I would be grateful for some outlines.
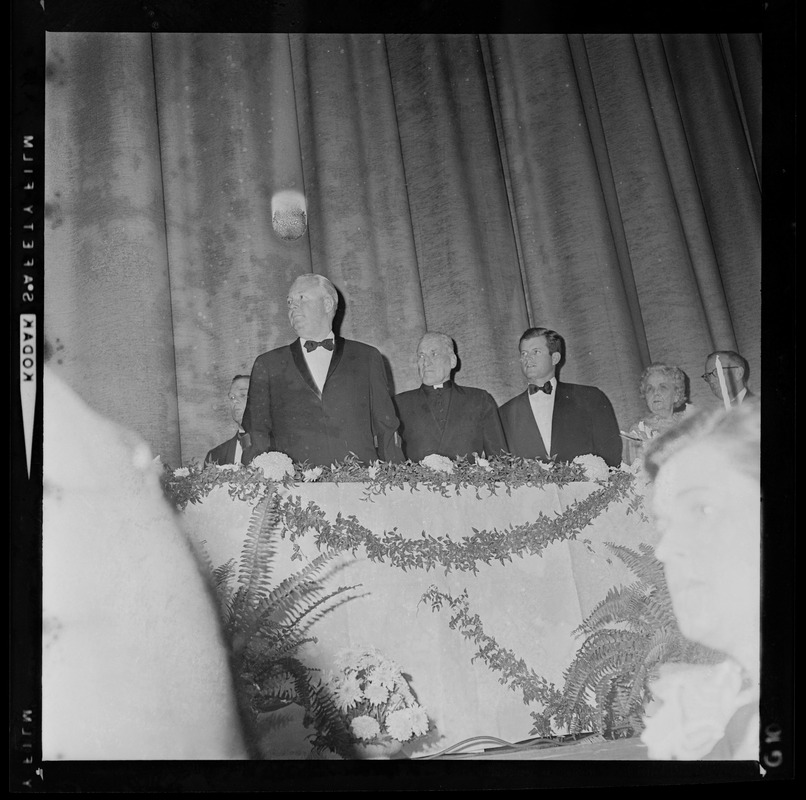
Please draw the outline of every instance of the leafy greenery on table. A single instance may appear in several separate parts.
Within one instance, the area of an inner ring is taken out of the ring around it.
[[[599,732],[615,737],[631,736],[643,730],[643,711],[651,697],[651,680],[660,664],[668,662],[716,663],[724,659],[724,655],[686,639],[680,631],[674,614],[662,567],[650,545],[640,544],[638,552],[624,546],[608,543],[607,547],[636,574],[638,580],[625,587],[612,587],[574,633],[584,639],[571,664],[564,672],[564,685],[561,690],[531,669],[523,660],[485,633],[479,616],[471,613],[466,592],[455,598],[440,592],[434,585],[423,596],[423,601],[430,603],[433,612],[447,605],[453,612],[449,625],[479,647],[472,660],[480,659],[492,670],[501,674],[500,682],[520,691],[525,704],[540,703],[541,710],[531,712],[534,724],[531,735],[551,736],[562,730],[572,734]]]
[[[327,591],[320,580],[335,555],[331,552],[322,553],[296,572],[276,583],[273,578],[279,523],[275,499],[268,495],[257,503],[251,515],[236,574],[234,559],[210,571],[218,600],[224,634],[229,646],[231,665],[240,706],[247,716],[253,733],[259,716],[298,702],[305,710],[305,724],[313,725],[317,731],[326,731],[335,751],[347,753],[351,737],[335,707],[313,672],[299,659],[299,650],[305,643],[317,641],[309,630],[324,615],[352,597],[348,594],[356,586],[342,586]]]

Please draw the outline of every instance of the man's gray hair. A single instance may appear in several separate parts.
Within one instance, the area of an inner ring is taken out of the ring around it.
[[[418,345],[428,338],[433,338],[439,340],[442,345],[451,353],[455,353],[455,344],[453,339],[446,334],[436,331],[427,331],[420,339]]]
[[[338,308],[338,293],[331,281],[322,275],[314,273],[299,275],[295,280],[294,285],[299,281],[315,283],[329,297],[333,300],[334,308]]]

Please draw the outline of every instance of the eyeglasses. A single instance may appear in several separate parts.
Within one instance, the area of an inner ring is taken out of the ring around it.
[[[700,377],[707,382],[710,379],[712,379],[717,376],[718,372],[715,368],[714,370],[704,373]],[[723,370],[736,369],[740,367],[734,366],[729,366],[725,367],[722,367]]]

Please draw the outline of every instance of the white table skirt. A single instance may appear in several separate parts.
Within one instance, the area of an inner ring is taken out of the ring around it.
[[[500,683],[499,676],[478,658],[471,663],[477,646],[449,627],[450,609],[435,612],[420,599],[431,584],[455,598],[467,589],[471,614],[478,614],[486,633],[558,688],[579,644],[572,632],[612,586],[634,582],[635,576],[604,545],[613,541],[637,550],[640,542],[656,543],[655,529],[624,504],[612,505],[579,534],[579,540],[551,544],[539,555],[516,557],[508,563],[479,564],[478,572],[449,572],[441,568],[409,571],[369,560],[363,550],[344,556],[325,584],[331,586],[361,584],[356,598],[331,611],[310,630],[319,641],[305,648],[304,661],[327,671],[333,653],[346,646],[369,644],[399,663],[432,722],[430,735],[407,746],[410,757],[436,752],[471,737],[492,736],[511,742],[528,738],[533,724],[529,711],[541,709],[525,705],[521,694]],[[472,528],[487,531],[535,521],[539,512],[551,516],[600,487],[588,482],[541,488],[523,487],[493,495],[482,489],[480,500],[471,489],[445,497],[427,490],[392,489],[368,501],[363,483],[312,483],[281,491],[300,498],[304,506],[313,501],[333,523],[338,512],[355,518],[378,537],[395,529],[406,537],[421,538],[423,532],[458,540],[472,534]],[[230,497],[226,489],[217,487],[198,505],[189,504],[183,515],[191,538],[202,544],[214,566],[239,558],[253,505]],[[300,729],[295,736],[290,729],[279,729],[275,743],[267,746],[283,758],[306,758],[311,750]],[[281,544],[274,568],[277,580],[300,568],[301,561],[291,561],[292,545],[287,538]],[[306,559],[319,554],[311,531],[296,541]]]

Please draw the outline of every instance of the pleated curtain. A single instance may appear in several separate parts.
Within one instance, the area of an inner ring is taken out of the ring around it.
[[[700,377],[708,351],[737,348],[751,363],[751,385],[760,387],[761,179],[761,37],[756,34],[359,34],[63,33],[47,35],[46,138],[46,334],[50,365],[97,410],[138,433],[173,466],[198,459],[234,432],[225,399],[232,375],[249,372],[256,355],[294,339],[286,314],[286,291],[295,276],[312,271],[329,276],[341,294],[339,333],[377,346],[384,356],[396,392],[419,385],[413,351],[424,330],[439,330],[455,338],[460,364],[457,382],[488,389],[500,404],[524,389],[516,342],[526,326],[543,325],[562,333],[568,344],[562,379],[597,385],[608,394],[623,427],[645,412],[636,384],[650,360],[679,365],[690,378],[692,403],[707,407],[717,403]],[[297,237],[279,235],[272,222],[279,193],[292,191],[303,199],[306,227]]]

